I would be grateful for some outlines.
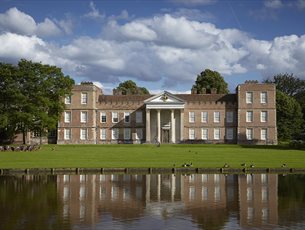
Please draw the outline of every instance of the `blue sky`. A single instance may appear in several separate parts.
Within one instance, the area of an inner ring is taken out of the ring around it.
[[[250,79],[261,80],[279,73],[292,73],[305,80],[305,0],[225,0],[113,0],[93,1],[77,0],[29,1],[0,0],[0,62],[17,63],[21,58],[61,67],[64,73],[69,75],[77,81],[92,81],[101,86],[107,94],[122,81],[129,79],[133,80],[140,86],[144,86],[154,93],[166,90],[176,93],[189,92],[196,79],[197,74],[207,68],[220,72],[228,83],[231,91],[235,89],[236,85]]]

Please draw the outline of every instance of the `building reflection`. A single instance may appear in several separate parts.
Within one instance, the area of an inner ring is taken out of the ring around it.
[[[176,214],[182,213],[190,216],[194,222],[203,228],[221,228],[226,224],[232,213],[236,213],[237,218],[241,227],[257,227],[262,228],[266,225],[277,224],[278,220],[277,193],[278,175],[269,174],[245,175],[205,174],[181,175],[164,175],[160,174],[138,175],[125,174],[111,175],[104,174],[100,175],[58,175],[57,180],[57,187],[59,196],[62,201],[62,216],[67,219],[73,224],[80,223],[93,226],[104,220],[118,220],[131,221],[145,215],[155,216],[164,219]]]

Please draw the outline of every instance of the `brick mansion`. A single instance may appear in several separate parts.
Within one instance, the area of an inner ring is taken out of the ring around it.
[[[118,143],[224,143],[251,144],[277,144],[276,109],[275,99],[276,95],[275,85],[258,83],[249,81],[243,84],[238,85],[234,94],[218,94],[213,89],[211,94],[193,92],[189,94],[175,94],[165,91],[156,95],[123,95],[119,90],[114,90],[112,95],[104,95],[98,86],[87,84],[74,85],[71,96],[65,97],[65,110],[58,124],[57,139],[57,144],[95,144]]]

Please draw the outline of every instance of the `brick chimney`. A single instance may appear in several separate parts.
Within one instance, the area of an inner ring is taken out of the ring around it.
[[[211,88],[211,94],[217,94],[217,89],[215,88]]]

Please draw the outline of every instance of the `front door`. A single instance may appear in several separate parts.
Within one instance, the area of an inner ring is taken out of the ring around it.
[[[162,129],[162,143],[169,143],[169,129]]]

